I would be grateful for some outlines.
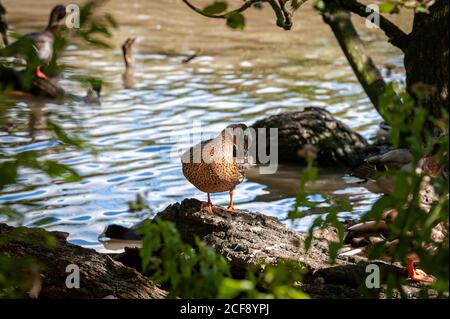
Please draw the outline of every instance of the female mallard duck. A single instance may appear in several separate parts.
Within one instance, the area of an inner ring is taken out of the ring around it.
[[[383,154],[369,157],[363,164],[353,169],[350,174],[367,180],[365,186],[372,191],[388,194],[392,193],[394,189],[395,178],[391,176],[376,176],[377,172],[393,170],[411,171],[413,168],[413,156],[407,149],[396,149]],[[388,209],[383,214],[380,221],[372,221],[360,223],[349,227],[345,242],[353,246],[361,246],[374,244],[378,242],[383,241],[385,236],[389,233],[389,225],[398,217],[398,211],[394,209]],[[423,158],[416,167],[416,171],[422,172],[426,175],[421,185],[419,193],[419,205],[424,212],[429,212],[433,203],[439,199],[430,183],[430,177],[436,177],[446,172],[444,167],[439,164],[436,153],[432,151],[430,155]],[[415,264],[419,261],[417,254],[412,251],[407,258],[407,262],[408,278],[413,281],[429,282],[433,279],[423,271],[415,268]],[[448,229],[443,223],[439,223],[432,229],[431,238],[436,243],[442,242],[448,235]],[[350,252],[345,252],[344,254],[358,253],[365,251],[359,248]],[[435,249],[432,245],[425,248],[431,252]],[[395,240],[386,244],[389,246],[396,243]]]
[[[57,5],[52,9],[47,27],[43,31],[39,32],[28,33],[6,48],[5,47],[6,52],[16,52],[20,47],[24,41],[31,41],[34,48],[40,61],[40,65],[36,66],[36,70],[35,75],[40,78],[47,79],[46,75],[41,71],[42,64],[48,64],[52,60],[53,54],[53,45],[55,37],[55,34],[58,28],[59,21],[64,18],[66,14],[66,10],[65,6],[61,5]]]
[[[228,207],[229,210],[234,210],[233,201],[233,189],[244,180],[246,167],[246,162],[248,147],[248,139],[245,135],[246,125],[241,124],[227,126],[218,136],[213,139],[203,141],[187,150],[181,157],[183,173],[187,180],[200,190],[208,194],[208,200],[206,209],[212,213],[213,207],[209,194],[228,191],[230,195],[230,203]]]

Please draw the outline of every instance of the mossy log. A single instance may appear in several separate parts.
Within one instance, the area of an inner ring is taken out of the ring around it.
[[[133,268],[127,267],[105,254],[99,253],[92,249],[83,248],[66,242],[67,233],[58,232],[48,232],[38,229],[22,227],[16,228],[0,223],[0,256],[5,256],[17,258],[32,258],[37,269],[38,274],[37,278],[38,284],[34,284],[33,295],[38,298],[64,299],[71,298],[92,298],[96,299],[103,298],[138,299],[147,298],[165,298],[166,292],[160,289],[147,278]],[[66,267],[71,264],[79,266],[80,275],[80,288],[67,288],[66,283],[67,276],[71,273],[66,272]],[[55,245],[48,246],[43,238],[43,234],[47,236],[51,235],[55,240]],[[5,274],[7,278],[16,276],[20,270],[14,269],[14,274]]]
[[[257,129],[264,128],[267,130],[266,137],[266,154],[270,154],[270,146],[278,145],[278,158],[280,162],[298,162],[303,163],[305,160],[305,146],[312,146],[315,150],[316,163],[321,166],[334,166],[338,165],[346,167],[350,167],[361,163],[367,154],[368,142],[359,134],[353,131],[344,123],[336,119],[326,110],[316,107],[307,107],[303,111],[295,112],[288,112],[275,115],[256,121],[252,126],[259,133]],[[277,139],[269,134],[268,128],[274,128],[278,129],[278,135]]]

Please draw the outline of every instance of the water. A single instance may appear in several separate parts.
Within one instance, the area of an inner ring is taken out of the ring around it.
[[[170,204],[191,196],[203,200],[207,197],[189,184],[183,177],[179,160],[170,155],[193,142],[186,138],[194,122],[201,125],[208,134],[216,134],[229,124],[242,122],[249,124],[260,118],[283,111],[300,110],[307,105],[323,107],[369,139],[376,132],[380,119],[357,82],[329,29],[309,6],[297,13],[296,26],[287,33],[274,26],[274,18],[269,10],[249,12],[246,31],[238,32],[227,29],[222,21],[212,21],[194,14],[179,1],[110,1],[100,10],[111,12],[118,20],[121,27],[110,40],[115,46],[111,49],[92,49],[79,44],[71,44],[60,63],[71,66],[63,75],[60,84],[71,93],[83,95],[86,90],[76,79],[88,75],[100,76],[105,81],[100,107],[72,101],[62,104],[34,98],[0,98],[0,147],[5,154],[14,154],[29,150],[37,150],[42,160],[51,159],[71,166],[83,177],[80,182],[67,183],[47,177],[30,169],[20,170],[20,184],[5,188],[0,194],[0,202],[9,204],[23,215],[23,224],[68,232],[70,242],[105,251],[97,238],[106,225],[113,223],[129,226],[148,216],[128,211],[128,203],[140,192],[155,213]],[[326,213],[326,205],[306,217],[293,223],[286,221],[286,214],[293,206],[301,168],[282,165],[276,175],[262,176],[251,170],[246,181],[237,187],[235,194],[235,206],[276,216],[298,231],[305,231],[315,217],[314,213]],[[356,218],[368,209],[377,197],[338,171],[321,171],[318,182],[309,189],[338,198],[347,198],[354,206],[353,212],[340,212],[341,218]],[[45,24],[49,10],[58,1],[42,0],[39,5],[30,0],[3,1],[9,12],[7,18],[14,31],[20,34],[41,28]],[[99,152],[96,156],[61,145],[54,141],[46,130],[42,117],[50,112],[66,119],[61,124],[69,133],[83,129],[85,139]],[[356,21],[377,63],[389,62],[400,69],[389,76],[389,80],[402,81],[400,52],[388,45],[380,31],[365,29],[361,21]],[[126,89],[122,80],[123,66],[120,46],[127,36],[136,36],[135,52],[136,64],[134,88]],[[199,48],[203,49],[202,55],[186,65],[180,62]],[[227,205],[228,193],[212,195],[214,204]],[[318,195],[310,199],[320,202],[324,199]],[[409,17],[398,17],[400,23]]]

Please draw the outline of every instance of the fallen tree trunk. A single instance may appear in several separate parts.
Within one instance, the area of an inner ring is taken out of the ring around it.
[[[253,213],[242,210],[231,212],[219,207],[215,208],[213,214],[200,210],[201,202],[194,199],[186,199],[182,202],[171,205],[156,216],[162,219],[174,222],[183,240],[188,243],[193,244],[196,235],[228,260],[234,277],[241,278],[249,266],[264,263],[270,263],[275,264],[281,260],[294,260],[306,267],[307,272],[301,285],[302,289],[315,298],[361,298],[365,289],[366,267],[369,263],[364,257],[356,256],[339,256],[334,264],[329,263],[328,242],[337,240],[337,234],[333,228],[328,228],[315,233],[315,237],[309,250],[305,252],[304,245],[307,234],[302,234],[289,230],[275,218],[258,213]],[[134,239],[139,238],[138,231],[140,224],[129,229],[116,225],[108,227],[105,232],[106,236],[117,239]],[[371,261],[370,264],[380,265],[381,283],[389,275],[406,276],[406,272],[403,267],[380,261]],[[114,258],[129,266],[140,268],[139,249],[131,248]],[[406,292],[411,296],[417,296],[417,287],[405,287]],[[373,292],[377,298],[383,292],[376,288]]]
[[[38,268],[37,284],[38,288],[32,288],[34,297],[43,298],[96,298],[122,298],[127,299],[164,298],[166,293],[155,285],[147,278],[132,268],[127,267],[107,255],[98,253],[94,250],[80,247],[66,242],[67,233],[58,232],[48,232],[31,228],[20,227],[16,228],[0,223],[0,256],[18,259],[31,257]],[[65,281],[71,272],[66,272],[67,265],[75,265],[79,267],[80,277],[80,288],[68,288]],[[53,236],[56,242],[54,247],[49,247],[42,238],[41,234]],[[14,277],[22,270],[14,268],[14,273],[6,274],[6,278]]]

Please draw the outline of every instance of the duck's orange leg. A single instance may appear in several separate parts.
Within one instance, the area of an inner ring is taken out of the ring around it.
[[[431,277],[423,271],[415,268],[415,263],[419,261],[417,255],[412,255],[407,257],[407,261],[408,279],[412,281],[423,282],[432,282],[433,278]]]
[[[232,190],[229,192],[230,196],[230,203],[227,209],[233,211],[235,210],[233,203],[233,191],[235,190]]]
[[[43,79],[47,79],[47,77],[41,70],[41,66],[37,66],[39,67],[36,67],[36,70],[35,75],[39,78]]]
[[[207,203],[202,202],[201,206],[201,210],[205,210],[210,213],[213,213],[213,205],[210,198],[210,193],[207,193],[208,201]]]

